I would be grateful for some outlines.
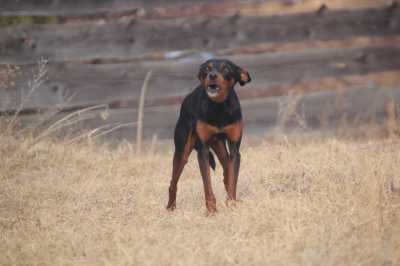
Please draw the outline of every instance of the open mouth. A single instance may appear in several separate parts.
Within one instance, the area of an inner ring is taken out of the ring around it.
[[[206,90],[207,93],[209,97],[216,97],[218,94],[220,90],[220,87],[216,84],[209,84]]]

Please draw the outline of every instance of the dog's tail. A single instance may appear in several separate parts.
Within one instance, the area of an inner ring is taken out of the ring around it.
[[[216,165],[216,163],[212,152],[210,150],[209,155],[209,163],[212,169],[215,171]]]
[[[216,161],[215,161],[213,153],[210,150],[209,153],[209,164],[214,171],[215,171],[216,165]],[[200,144],[197,140],[194,146],[194,147],[198,152],[200,149]]]

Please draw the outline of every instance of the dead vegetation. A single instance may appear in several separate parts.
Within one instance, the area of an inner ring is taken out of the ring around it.
[[[395,137],[380,139],[373,138],[355,141],[330,137],[285,138],[281,141],[265,142],[255,147],[245,145],[242,153],[243,163],[238,187],[240,202],[236,208],[228,208],[224,205],[225,197],[221,169],[217,169],[214,178],[219,213],[214,217],[206,218],[200,175],[194,155],[185,170],[179,187],[177,209],[173,214],[165,210],[172,155],[169,148],[153,153],[144,153],[138,157],[130,145],[122,144],[116,149],[84,142],[70,144],[65,140],[51,140],[50,136],[39,139],[30,133],[23,135],[11,133],[1,135],[0,154],[2,161],[0,165],[0,265],[258,265],[398,265],[400,261],[400,204],[399,139]]]
[[[20,67],[16,65],[6,64],[0,64],[0,90],[7,89],[15,88],[16,83],[15,82],[17,78],[20,73]]]
[[[269,83],[276,76],[277,85],[267,90],[242,90],[242,98],[281,97],[277,105],[276,130],[269,136],[257,141],[246,139],[242,151],[242,165],[238,188],[240,202],[233,208],[226,208],[221,166],[212,174],[219,213],[212,217],[206,217],[202,183],[195,156],[190,159],[179,184],[177,210],[172,214],[165,210],[172,159],[172,143],[162,146],[154,135],[151,143],[143,143],[141,155],[134,152],[140,149],[126,141],[115,147],[98,143],[99,138],[122,127],[131,126],[135,123],[116,122],[69,134],[70,129],[96,117],[103,120],[112,115],[104,103],[64,114],[60,112],[74,95],[61,94],[60,104],[51,105],[41,116],[28,126],[18,123],[25,103],[47,79],[47,60],[41,61],[26,89],[9,101],[2,99],[7,110],[14,110],[9,117],[0,115],[0,265],[372,265],[400,265],[400,150],[399,106],[394,95],[387,102],[378,122],[370,106],[360,109],[366,113],[346,115],[345,96],[340,93],[354,87],[380,89],[398,88],[399,72],[390,47],[399,42],[396,33],[396,16],[385,18],[379,14],[387,9],[354,13],[364,19],[359,21],[349,13],[336,11],[348,6],[348,1],[336,0],[327,5],[322,1],[309,0],[288,7],[287,15],[309,10],[328,13],[315,15],[320,25],[311,20],[304,26],[324,25],[321,21],[343,22],[334,40],[322,40],[328,31],[318,30],[299,31],[297,22],[282,32],[282,21],[302,21],[307,14],[291,18],[279,17],[257,20],[254,15],[263,16],[276,13],[281,4],[273,2],[247,9],[245,3],[240,17],[205,20],[216,28],[232,26],[231,19],[240,19],[250,33],[274,20],[276,24],[269,34],[249,34],[252,45],[219,50],[218,44],[225,45],[224,39],[202,39],[196,34],[184,41],[194,43],[194,48],[208,45],[221,55],[258,54],[247,58],[249,62],[263,53],[288,53],[299,49],[308,56],[296,65],[296,60],[264,58],[275,61],[275,65],[259,70],[259,81],[266,75]],[[320,129],[330,131],[329,136],[309,133],[312,126],[307,119],[303,101],[307,93],[337,91],[333,111],[318,114]],[[124,38],[118,38],[119,32],[107,25],[101,25],[110,32],[105,41],[97,42],[101,56],[110,55],[104,47],[112,46],[117,51],[109,63],[137,62],[141,53],[126,58],[124,46],[136,42],[124,29]],[[57,48],[57,56],[65,41],[62,35],[51,42],[38,42],[29,36],[21,38],[10,34],[9,44],[17,43],[26,50],[10,53],[8,60],[27,60],[38,51],[51,51],[50,44]],[[89,73],[83,64],[60,66],[66,85],[58,80],[55,88],[67,88],[71,81],[81,80],[86,84],[91,75],[96,78],[112,71],[97,70],[103,61],[90,55],[89,59],[78,59],[94,63]],[[74,45],[63,48],[61,55],[80,56],[94,50],[92,45],[81,45],[98,39],[82,39],[79,35],[82,28],[49,20],[51,31],[71,29],[79,38],[73,39],[80,51],[70,50]],[[195,28],[203,22],[189,21],[183,27],[162,21],[155,25],[155,36],[165,36],[156,45],[173,48],[168,34],[180,35],[186,28]],[[18,92],[16,83],[20,70],[18,66],[2,65],[0,69],[0,90]],[[341,49],[353,48],[340,58],[334,52],[324,57],[304,50]],[[6,25],[25,25],[46,23],[26,17],[16,21],[12,16]],[[380,22],[374,26],[376,36],[362,36],[371,16]],[[385,1],[355,1],[363,7],[382,6]],[[284,64],[286,73],[298,78],[277,75],[274,69]],[[134,76],[124,82],[131,91],[133,81],[141,83],[142,77]],[[192,76],[193,70],[182,71],[178,66],[180,78]],[[157,16],[167,18],[175,14],[173,8]],[[159,50],[152,47],[139,45],[136,51]],[[165,59],[160,52],[142,57]],[[137,29],[148,30],[146,23],[135,22]],[[374,46],[386,49],[382,53],[366,48]],[[346,76],[331,77],[340,70],[346,70]],[[295,69],[307,69],[314,79],[305,79],[307,73]],[[326,62],[332,62],[329,69],[318,72]],[[264,35],[280,43],[265,43]],[[46,36],[47,27],[39,28],[37,32]],[[364,73],[347,69],[373,69]],[[320,62],[311,69],[307,61]],[[95,32],[98,25],[92,24],[89,32]],[[174,72],[160,73],[165,76],[174,77]],[[347,20],[338,20],[336,15],[342,15]],[[146,42],[153,34],[144,34]],[[299,135],[287,135],[289,129]],[[239,43],[243,35],[235,34]],[[332,127],[332,115],[337,123]],[[104,79],[114,81],[112,75]],[[148,73],[146,68],[139,75]],[[130,21],[117,24],[123,26]]]
[[[226,208],[221,167],[213,174],[219,211],[214,217],[206,217],[202,184],[195,156],[191,158],[179,185],[177,209],[173,214],[165,210],[172,157],[171,142],[157,150],[154,139],[151,144],[143,143],[141,156],[135,153],[135,147],[124,141],[117,148],[97,143],[98,137],[114,127],[100,128],[77,134],[58,136],[58,132],[90,117],[89,111],[105,112],[104,106],[95,106],[69,114],[54,122],[45,122],[25,128],[18,127],[18,112],[6,120],[0,116],[0,265],[270,265],[398,265],[400,261],[400,180],[400,146],[398,120],[399,107],[394,99],[386,104],[384,128],[376,124],[357,129],[363,136],[355,139],[355,131],[350,130],[351,124],[344,115],[343,123],[333,135],[326,136],[309,134],[301,102],[303,95],[294,91],[280,102],[275,135],[254,145],[244,144],[242,151],[242,165],[238,188],[240,201],[236,207]],[[46,76],[46,65],[39,65],[37,73],[28,85],[32,94]],[[302,132],[303,137],[286,135],[287,127],[293,125]],[[339,97],[335,103],[340,107],[343,99]]]

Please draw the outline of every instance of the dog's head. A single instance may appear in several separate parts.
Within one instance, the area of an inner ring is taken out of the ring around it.
[[[198,77],[202,84],[207,94],[210,99],[216,102],[223,102],[226,98],[231,90],[237,82],[242,86],[247,83],[251,81],[249,73],[236,65],[232,62],[228,60],[222,59],[210,59],[201,65],[199,70]]]

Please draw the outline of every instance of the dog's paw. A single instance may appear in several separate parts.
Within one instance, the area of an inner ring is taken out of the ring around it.
[[[173,203],[168,203],[167,207],[165,208],[169,211],[174,211],[176,209],[176,205],[173,201]]]
[[[228,198],[225,203],[226,203],[226,207],[229,208],[236,208],[238,204],[238,201],[236,200],[230,199]]]
[[[207,209],[206,213],[206,217],[211,217],[216,216],[217,212],[218,212],[216,208],[211,210],[209,209]]]
[[[207,212],[207,216],[212,216],[216,214],[217,212],[216,202],[214,201],[207,201],[206,204]]]

